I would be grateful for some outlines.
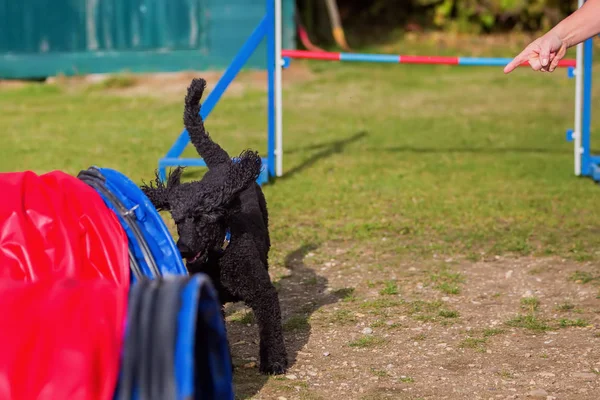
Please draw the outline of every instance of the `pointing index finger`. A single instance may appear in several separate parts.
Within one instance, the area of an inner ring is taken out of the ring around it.
[[[510,63],[506,65],[504,69],[504,73],[507,74],[511,72],[517,67],[529,59],[526,55],[529,49],[525,49],[525,50],[515,57]]]

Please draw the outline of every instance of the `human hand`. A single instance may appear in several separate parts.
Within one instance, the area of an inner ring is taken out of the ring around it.
[[[548,33],[532,42],[504,68],[504,73],[510,73],[521,64],[528,61],[531,67],[534,71],[553,72],[558,65],[559,61],[564,57],[568,46],[559,36],[555,31],[549,31]]]

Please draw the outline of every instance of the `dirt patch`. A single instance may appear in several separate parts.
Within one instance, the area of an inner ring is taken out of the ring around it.
[[[593,399],[600,388],[600,303],[596,281],[599,272],[595,265],[574,263],[558,259],[498,258],[490,262],[455,262],[451,260],[433,260],[425,262],[395,260],[383,266],[369,265],[369,260],[340,249],[308,247],[292,252],[286,259],[287,274],[276,269],[292,366],[286,377],[265,378],[257,373],[257,330],[248,311],[238,306],[229,308],[229,332],[233,347],[238,398],[269,399],[510,399]]]
[[[19,89],[25,87],[27,83],[23,81],[15,80],[0,80],[0,90],[5,89]]]
[[[172,100],[181,99],[185,94],[190,81],[194,78],[202,77],[207,80],[207,87],[208,91],[212,90],[222,75],[222,71],[186,71],[173,73],[133,74],[93,74],[81,77],[54,77],[47,80],[48,84],[57,84],[68,90],[76,91],[92,89],[107,94],[130,97],[153,97]],[[227,89],[227,95],[241,97],[249,90],[267,90],[267,71],[241,71]],[[303,64],[297,63],[284,70],[283,77],[284,86],[308,81],[313,78],[313,73]]]

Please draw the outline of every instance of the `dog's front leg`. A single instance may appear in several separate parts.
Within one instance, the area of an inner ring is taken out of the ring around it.
[[[285,346],[282,327],[280,306],[277,292],[271,281],[266,268],[259,260],[258,256],[249,258],[246,253],[245,258],[228,257],[222,260],[221,273],[221,282],[228,290],[252,309],[259,328],[260,342],[260,372],[267,374],[282,374],[286,372],[288,365],[287,354]]]
[[[286,351],[282,329],[280,305],[277,293],[271,282],[269,280],[268,287],[246,303],[253,311],[259,327],[260,343],[260,372],[268,374],[282,374],[286,372],[288,364]]]

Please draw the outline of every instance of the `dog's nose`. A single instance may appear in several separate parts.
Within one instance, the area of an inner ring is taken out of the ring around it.
[[[182,256],[189,255],[190,252],[191,254],[191,249],[180,240],[178,240],[177,245],[177,247]]]

